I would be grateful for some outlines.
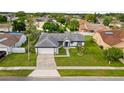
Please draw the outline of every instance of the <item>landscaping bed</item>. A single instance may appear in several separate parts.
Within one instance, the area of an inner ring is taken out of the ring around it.
[[[56,62],[57,66],[124,66],[124,64],[123,64],[119,61],[112,62],[110,65],[108,62],[108,60],[107,62],[104,56],[103,51],[93,40],[91,36],[86,36],[85,41],[86,39],[85,46],[85,52],[82,56],[78,56],[77,53],[78,53],[77,48],[73,48],[68,51],[70,51],[70,55],[72,56],[68,57],[55,57]]]
[[[58,70],[61,76],[124,76],[124,70]]]
[[[27,76],[34,70],[15,70],[17,71],[13,70],[8,70],[10,71],[0,71],[0,76]]]
[[[0,67],[4,67],[15,66],[36,66],[36,54],[35,53],[31,53],[30,56],[30,61],[28,61],[28,55],[26,54],[11,54],[5,57],[4,59],[0,60]]]
[[[59,54],[56,55],[66,55],[66,50],[63,48],[59,48]]]

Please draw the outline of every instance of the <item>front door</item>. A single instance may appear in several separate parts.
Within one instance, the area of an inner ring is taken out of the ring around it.
[[[69,42],[65,42],[64,47],[69,47]]]

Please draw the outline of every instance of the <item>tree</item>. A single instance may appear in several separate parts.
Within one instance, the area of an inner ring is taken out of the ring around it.
[[[112,61],[116,61],[123,56],[123,54],[122,50],[121,50],[117,48],[110,48],[105,50],[104,49],[104,54],[106,58],[109,62],[110,64]]]
[[[12,25],[13,27],[13,31],[20,31],[18,32],[22,31],[25,31],[26,30],[26,26],[24,22],[16,20],[17,21],[13,21]]]
[[[26,19],[27,15],[24,11],[20,11],[15,14],[16,16],[17,17],[18,17],[20,21],[25,21],[27,18]]]
[[[85,20],[86,20],[90,22],[96,23],[97,21],[96,14],[89,14],[85,15]]]
[[[7,17],[5,16],[0,15],[0,23],[8,22],[7,21]]]
[[[61,24],[65,24],[66,20],[63,16],[61,17],[57,17],[57,21],[61,23]]]
[[[52,32],[57,32],[59,28],[59,25],[56,23],[50,22],[46,22],[45,24],[44,22],[43,28],[45,31]]]
[[[16,13],[16,17],[22,17],[26,16],[26,13],[24,11],[20,11]]]
[[[60,25],[58,29],[58,32],[62,33],[67,30],[66,29],[66,28]]]
[[[122,22],[124,22],[124,14],[120,14],[118,17],[118,19]]]
[[[28,16],[27,20],[25,20],[26,25],[26,29],[25,34],[27,35],[28,39],[28,44],[27,48],[28,52],[28,61],[30,61],[30,53],[34,51],[34,44],[38,39],[40,34],[38,33],[37,35],[36,28],[33,23],[33,18],[35,18],[31,15],[29,16]]]
[[[72,31],[77,31],[79,27],[79,22],[76,20],[72,20],[68,22],[67,22],[66,26]]]
[[[109,26],[110,22],[111,24],[112,18],[111,16],[105,16],[103,22],[103,23],[105,26]]]

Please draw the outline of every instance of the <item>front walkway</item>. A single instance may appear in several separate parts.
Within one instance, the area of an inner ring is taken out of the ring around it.
[[[124,67],[117,67],[103,66],[58,66],[57,69],[68,69],[72,70],[70,69],[75,70],[77,69],[82,70],[94,70],[92,69],[97,70],[124,70]]]
[[[67,55],[55,55],[55,57],[70,57],[70,55],[69,48],[65,48],[66,54]]]
[[[37,60],[37,64],[36,69],[28,76],[31,77],[60,77],[59,73],[58,73],[56,64],[54,59],[54,55],[46,54],[41,54],[43,55],[38,55]]]

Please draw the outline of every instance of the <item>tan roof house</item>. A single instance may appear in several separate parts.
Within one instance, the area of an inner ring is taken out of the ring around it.
[[[102,31],[103,31],[109,30],[109,27],[107,27],[102,24],[98,24],[90,23],[84,20],[80,20],[79,23],[80,24],[79,27],[79,31],[82,32],[88,32],[86,31],[91,32],[96,32],[101,30]]]
[[[122,49],[124,49],[124,30],[110,30],[108,31],[99,31],[95,33],[93,37],[95,41],[98,45],[103,47],[105,49],[109,48],[114,47]]]
[[[5,32],[11,32],[12,30],[12,26],[9,24],[0,24],[0,31]]]

